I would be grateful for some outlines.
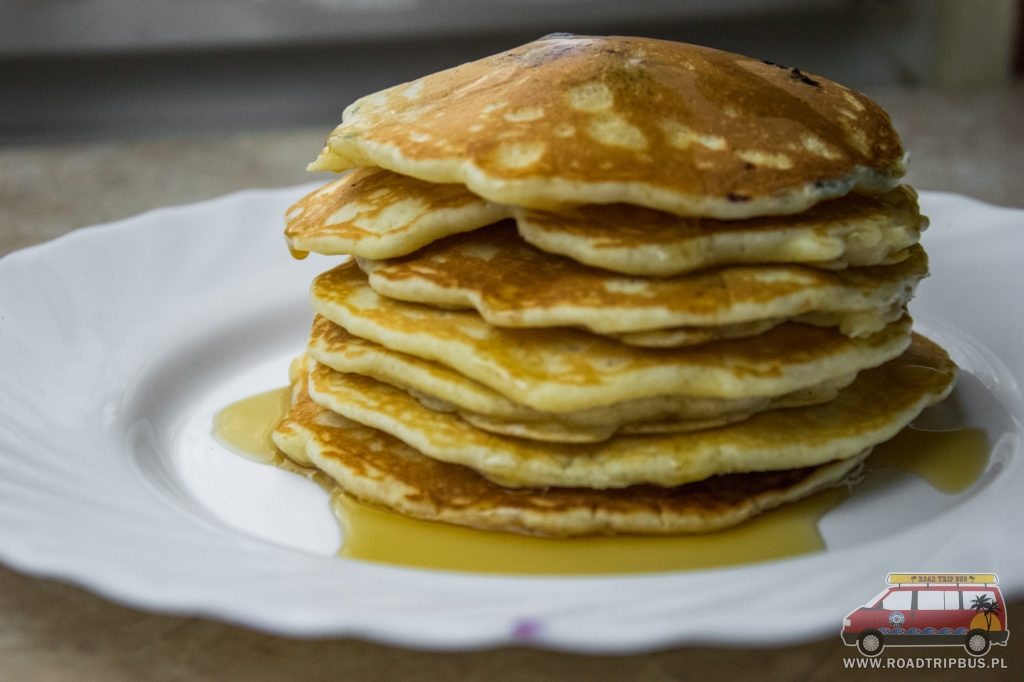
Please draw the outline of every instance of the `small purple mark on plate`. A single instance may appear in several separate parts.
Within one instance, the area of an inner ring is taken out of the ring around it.
[[[532,639],[539,635],[542,628],[542,623],[538,620],[527,618],[516,620],[513,624],[511,633],[513,638],[520,639]]]

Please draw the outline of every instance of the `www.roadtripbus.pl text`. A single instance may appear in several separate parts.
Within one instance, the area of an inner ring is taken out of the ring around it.
[[[1008,668],[1005,659],[998,657],[983,658],[963,657],[890,657],[884,658],[843,657],[843,668],[854,669],[907,669],[911,670],[930,669],[983,669],[1004,670]]]

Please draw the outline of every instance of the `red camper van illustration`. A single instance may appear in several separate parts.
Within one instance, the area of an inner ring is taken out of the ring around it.
[[[904,574],[891,573],[886,578],[887,588],[845,617],[841,634],[845,645],[856,646],[863,655],[871,657],[879,655],[886,646],[963,646],[971,656],[984,656],[992,645],[1005,645],[1009,636],[1005,601],[997,585],[998,577],[994,574]]]

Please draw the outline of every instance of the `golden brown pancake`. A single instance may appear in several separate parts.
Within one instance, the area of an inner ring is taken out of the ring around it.
[[[463,186],[430,184],[376,168],[360,168],[310,193],[290,207],[286,214],[285,238],[293,250],[330,254],[356,254],[374,258],[388,258],[409,253],[434,240],[452,234],[477,228],[507,217],[509,208],[483,200],[468,192]]]
[[[287,210],[285,236],[293,250],[333,254],[351,254],[374,259],[402,256],[447,235],[479,229],[507,217],[516,219],[521,236],[543,250],[566,255],[582,262],[629,274],[672,275],[730,263],[809,263],[834,267],[873,265],[895,261],[901,252],[916,243],[928,221],[918,213],[916,192],[905,186],[876,197],[853,194],[815,207],[800,215],[733,221],[681,217],[625,204],[581,207],[554,213],[496,204],[475,195],[460,185],[429,183],[377,168],[360,168],[308,194]]]
[[[610,405],[639,398],[668,395],[717,398],[776,397],[873,367],[901,353],[910,342],[910,318],[906,317],[875,334],[854,340],[833,329],[786,322],[756,337],[720,341],[687,348],[650,349],[633,347],[601,336],[566,328],[538,329],[493,328],[472,311],[446,311],[381,297],[368,286],[365,275],[350,262],[317,277],[311,291],[314,310],[353,334],[403,353],[441,363],[522,405],[549,412],[566,412]]]
[[[661,212],[620,204],[608,206],[586,206],[560,211],[520,211],[517,215],[518,230],[524,239],[542,250],[567,256],[582,263],[627,274],[669,276],[727,264],[801,263],[835,267],[865,266],[899,262],[907,249],[917,243],[928,222],[918,211],[916,192],[906,185],[879,196],[856,194],[819,204],[798,215],[730,221],[677,217]]]
[[[636,486],[624,489],[599,491],[582,488],[551,488],[543,490],[508,489],[495,484],[470,469],[427,457],[390,435],[352,422],[313,403],[301,382],[294,393],[291,411],[273,431],[273,440],[286,455],[305,467],[311,464],[328,473],[345,492],[361,500],[411,517],[497,531],[562,536],[626,533],[658,534],[704,532],[727,528],[774,506],[798,500],[820,489],[840,483],[861,464],[860,456],[812,467],[782,471],[720,476],[678,487]]]
[[[544,412],[517,404],[491,389],[443,365],[392,350],[353,335],[318,315],[313,324],[309,353],[316,361],[341,372],[365,375],[404,390],[430,409],[443,412],[456,412],[468,422],[482,429],[502,434],[553,442],[595,442],[607,439],[616,433],[662,433],[715,427],[739,421],[764,410],[812,404],[829,400],[854,379],[852,374],[780,396],[728,399],[679,396],[654,396],[591,409],[559,413]]]
[[[793,265],[734,266],[669,278],[628,277],[540,251],[520,240],[512,223],[501,223],[483,229],[446,238],[405,257],[382,261],[359,259],[359,264],[375,292],[394,299],[453,309],[475,309],[488,324],[504,327],[578,327],[605,334],[659,330],[687,326],[725,329],[708,329],[707,338],[749,336],[767,329],[754,323],[770,320],[774,324],[810,313],[814,319],[830,320],[847,335],[862,336],[877,332],[899,315],[920,280],[928,274],[927,256],[917,245],[908,259],[896,265],[829,271]]]
[[[449,69],[364,97],[349,106],[311,170],[338,170],[374,165],[431,182],[464,184],[473,192],[496,203],[542,208],[584,204],[630,203],[682,215],[737,219],[763,215],[799,213],[817,202],[856,190],[874,194],[894,187],[904,172],[904,151],[886,113],[871,100],[820,76],[705,47],[651,39],[554,34],[503,53]]]
[[[916,334],[913,345],[901,356],[877,368],[865,370],[832,401],[812,406],[763,412],[737,424],[709,430],[663,435],[617,436],[598,444],[545,443],[496,435],[471,426],[456,415],[432,411],[401,390],[360,375],[341,373],[315,364],[309,374],[309,395],[320,405],[347,418],[393,435],[429,457],[470,467],[502,486],[540,488],[552,486],[599,488],[618,488],[647,483],[672,487],[715,475],[799,468],[854,456],[896,434],[925,408],[947,396],[955,381],[956,367],[942,349]]]

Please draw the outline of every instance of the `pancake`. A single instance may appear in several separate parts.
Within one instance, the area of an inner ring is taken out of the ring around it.
[[[290,207],[286,213],[285,236],[292,250],[330,254],[356,254],[372,258],[389,258],[409,253],[441,237],[483,226],[507,217],[509,209],[476,197],[460,185],[440,185],[428,183],[374,168],[360,168],[310,193]]]
[[[617,432],[626,433],[670,432],[709,428],[739,421],[763,410],[797,406],[829,400],[854,379],[851,375],[778,397],[724,399],[677,396],[654,396],[591,409],[560,413],[544,412],[516,404],[493,390],[443,365],[392,350],[353,335],[318,315],[313,324],[309,354],[316,361],[341,372],[364,375],[404,390],[430,409],[445,412],[456,412],[468,422],[479,428],[502,434],[553,442],[594,442],[605,440]]]
[[[429,410],[405,392],[370,378],[314,366],[309,375],[309,393],[316,403],[353,421],[388,433],[426,455],[439,460],[470,467],[496,483],[510,487],[546,488],[551,487],[621,488],[644,483],[670,487],[723,474],[792,469],[858,456],[861,452],[894,436],[926,407],[946,397],[955,382],[956,368],[942,349],[916,334],[912,345],[903,355],[877,368],[865,370],[832,401],[811,406],[760,413],[740,423],[714,429],[666,435],[619,436],[597,444],[555,444],[501,436],[475,428],[455,415]]]
[[[584,206],[559,212],[520,211],[517,216],[518,231],[525,240],[544,251],[563,255],[585,264],[627,274],[650,276],[672,276],[719,265],[769,263],[805,263],[835,267],[876,265],[899,261],[907,248],[917,243],[928,220],[919,214],[915,192],[906,185],[879,196],[855,194],[814,206],[805,212],[785,218],[758,218],[742,221],[721,221],[676,217],[665,213],[620,204],[608,206]]]
[[[709,334],[707,339],[753,335],[767,330],[757,322],[770,321],[774,324],[812,312],[816,319],[828,317],[847,335],[864,336],[881,330],[912,296],[917,283],[928,274],[927,256],[918,245],[901,264],[829,272],[795,265],[734,266],[670,278],[643,278],[623,276],[538,250],[519,238],[512,223],[502,223],[438,241],[408,256],[386,261],[358,259],[371,287],[382,296],[451,309],[475,309],[487,323],[502,327],[580,327],[600,334],[636,332],[677,327],[727,327],[718,334]]]
[[[554,34],[508,51],[365,96],[348,107],[311,169],[337,171],[363,166],[377,166],[430,182],[463,184],[475,193],[496,203],[548,209],[567,205],[629,203],[683,215],[735,219],[800,212],[821,201],[855,191],[878,193],[893,188],[905,171],[904,152],[887,114],[870,99],[819,76],[708,48],[652,39]]]
[[[728,340],[680,349],[639,349],[593,334],[565,328],[535,329],[503,329],[487,324],[475,312],[441,310],[382,297],[370,288],[363,273],[350,261],[315,278],[311,294],[314,310],[353,334],[403,353],[441,363],[523,405],[547,412],[566,412],[610,405],[638,398],[667,395],[719,398],[769,397],[782,395],[875,366],[901,353],[910,342],[910,318],[906,317],[871,336],[853,340],[832,329],[789,322],[750,339]]]
[[[736,222],[681,217],[628,205],[586,206],[554,213],[496,204],[477,196],[460,185],[428,183],[377,168],[360,168],[306,195],[287,210],[285,237],[293,250],[333,255],[350,254],[373,259],[392,258],[409,254],[435,240],[453,234],[479,229],[505,218],[515,218],[521,236],[543,250],[568,256],[581,262],[628,274],[667,276],[726,264],[747,263],[808,263],[835,267],[874,265],[898,260],[900,253],[917,242],[928,221],[918,213],[915,191],[905,186],[876,197],[854,194],[821,204],[798,216],[762,218]]]
[[[330,475],[346,493],[364,502],[415,518],[445,522],[487,530],[558,536],[573,536],[622,533],[660,534],[709,532],[735,525],[769,508],[798,500],[822,488],[840,484],[858,468],[863,457],[857,456],[817,466],[777,472],[727,475],[675,488],[636,486],[620,490],[553,488],[542,490],[511,490],[492,483],[469,468],[443,462],[425,456],[394,437],[346,419],[312,402],[300,381],[289,414],[275,428],[272,439],[283,452],[299,464],[311,463]]]

